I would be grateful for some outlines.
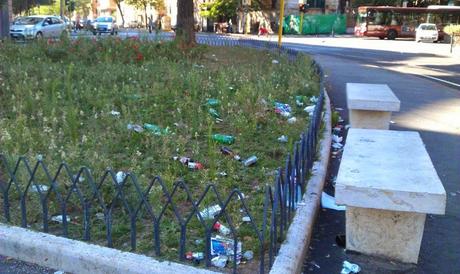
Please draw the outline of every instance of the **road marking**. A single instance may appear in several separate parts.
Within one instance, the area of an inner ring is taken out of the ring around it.
[[[458,87],[460,87],[460,84],[455,83],[445,80],[431,76],[425,75],[420,75],[420,76],[428,78],[434,80],[442,82],[448,84]]]

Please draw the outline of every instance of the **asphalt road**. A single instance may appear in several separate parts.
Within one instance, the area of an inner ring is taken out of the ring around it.
[[[348,48],[343,38],[340,52],[336,47],[306,46],[328,75],[327,84],[333,105],[341,110],[339,111],[347,124],[347,115],[345,91],[345,83],[351,82],[388,84],[401,102],[401,112],[393,113],[391,130],[410,130],[419,132],[447,193],[447,207],[445,216],[431,215],[427,216],[418,265],[404,264],[347,252],[336,244],[336,236],[345,233],[344,212],[323,209],[320,213],[311,244],[309,257],[306,257],[304,273],[339,273],[344,259],[359,263],[363,270],[362,273],[460,273],[460,194],[460,86],[454,84],[460,83],[459,68],[460,58],[452,58],[435,52],[425,53],[415,53],[418,45],[412,41],[398,41],[399,49],[375,49],[377,42],[382,47],[395,41],[372,41],[368,50]],[[453,83],[448,83],[424,76],[436,73],[438,67],[442,67],[442,75],[434,77]],[[339,162],[335,161],[331,167],[331,177],[337,170]],[[413,67],[422,63],[424,69],[414,74]],[[411,52],[397,53],[405,44],[407,48],[412,47]],[[325,189],[332,195],[334,191],[331,180]],[[398,68],[394,69],[394,63],[398,63]],[[410,157],[410,155],[402,155],[399,157]],[[428,45],[433,48],[440,45]],[[359,52],[359,59],[355,56]]]

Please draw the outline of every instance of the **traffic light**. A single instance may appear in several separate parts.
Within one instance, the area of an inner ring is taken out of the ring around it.
[[[299,12],[306,13],[308,10],[308,6],[310,6],[306,3],[303,3],[299,4]]]

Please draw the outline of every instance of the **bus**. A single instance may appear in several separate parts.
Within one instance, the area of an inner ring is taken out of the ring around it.
[[[435,23],[439,31],[439,40],[444,40],[444,34],[443,29],[445,25],[456,24],[460,24],[460,6],[435,6],[433,5],[426,8],[410,7],[373,6],[363,6],[358,8],[358,14],[354,32],[356,36],[377,37],[381,39],[385,38],[392,40],[399,38],[415,38],[415,31],[418,25],[422,23]]]

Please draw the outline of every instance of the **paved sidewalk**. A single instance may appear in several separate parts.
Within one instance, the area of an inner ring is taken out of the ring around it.
[[[362,273],[460,273],[460,129],[460,90],[453,89],[438,83],[418,77],[369,66],[341,58],[316,55],[316,59],[323,67],[328,77],[328,88],[333,106],[344,109],[340,113],[347,123],[347,116],[345,89],[345,83],[352,82],[388,84],[401,102],[401,111],[393,114],[392,120],[396,123],[391,125],[391,130],[410,130],[419,132],[447,193],[447,202],[446,215],[442,216],[434,215],[427,216],[418,265],[398,263],[358,254],[352,254],[336,244],[336,236],[345,233],[344,212],[322,209],[317,221],[310,248],[310,255],[306,259],[304,273],[340,273],[343,260],[348,260],[358,263],[362,268]],[[331,177],[337,172],[339,162],[337,161],[330,166]],[[334,190],[330,181],[326,187],[326,191],[332,194]],[[410,155],[401,155],[401,157],[410,157]]]
[[[13,259],[13,258],[2,256],[0,254],[0,274],[54,274],[55,272],[54,270],[29,263]]]

